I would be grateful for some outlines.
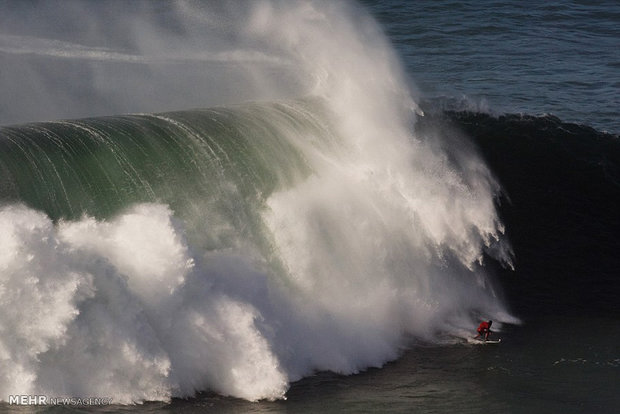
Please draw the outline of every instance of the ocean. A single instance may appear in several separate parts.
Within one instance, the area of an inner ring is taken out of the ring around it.
[[[620,411],[620,118],[620,5],[613,1],[517,2],[268,0],[259,2],[0,2],[0,412],[224,412],[615,413]],[[480,321],[492,319],[496,344],[470,343]]]

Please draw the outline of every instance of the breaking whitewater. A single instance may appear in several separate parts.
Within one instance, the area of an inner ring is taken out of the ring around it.
[[[206,390],[251,400],[284,398],[290,383],[319,370],[350,374],[396,359],[414,338],[435,342],[467,334],[480,315],[502,322],[514,323],[482,264],[493,258],[510,267],[511,253],[494,205],[500,188],[477,154],[465,142],[447,152],[438,140],[415,135],[412,128],[421,112],[407,88],[398,60],[373,21],[356,8],[343,4],[298,2],[203,10],[183,2],[160,14],[186,25],[165,39],[174,46],[183,39],[183,49],[150,50],[144,43],[132,51],[81,46],[49,37],[4,36],[0,47],[14,65],[38,69],[41,61],[50,62],[50,72],[83,60],[101,69],[101,82],[110,82],[113,71],[123,67],[131,77],[146,66],[155,82],[164,71],[169,77],[181,60],[213,66],[219,84],[245,79],[243,95],[255,103],[226,104],[204,109],[22,124],[0,128],[0,247],[1,290],[0,396],[39,395],[75,397],[111,396],[118,405],[188,396]],[[196,50],[197,39],[210,39],[200,27],[214,12],[233,16],[237,22],[232,29],[210,25],[225,32],[214,43],[217,51]],[[146,34],[160,23],[149,20],[149,3],[139,3],[129,17]],[[121,97],[122,89],[110,88],[105,97],[93,90],[92,109]],[[71,105],[57,107],[79,116],[82,101],[62,95]],[[148,89],[144,82],[138,82],[131,99]],[[234,51],[228,49],[232,30],[238,30]],[[286,80],[284,87],[274,88],[275,78]],[[44,97],[51,100],[56,92],[51,86]],[[232,64],[240,73],[228,73]]]

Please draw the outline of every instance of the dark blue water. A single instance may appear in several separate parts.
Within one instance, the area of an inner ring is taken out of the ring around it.
[[[548,2],[514,1],[413,1],[363,2],[382,24],[402,58],[409,74],[424,96],[444,97],[463,102],[470,107],[501,113],[553,114],[566,121],[582,123],[612,132],[620,132],[620,12],[620,3],[611,1],[552,1]]]

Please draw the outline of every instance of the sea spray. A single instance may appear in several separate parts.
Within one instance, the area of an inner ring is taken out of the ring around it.
[[[406,85],[399,62],[375,23],[354,5],[316,1],[280,2],[256,2],[242,10],[234,2],[218,9],[177,2],[165,15],[187,25],[185,37],[177,34],[163,42],[151,27],[158,22],[139,18],[136,54],[141,59],[120,59],[118,55],[76,48],[62,58],[104,64],[106,77],[114,65],[145,65],[157,74],[181,39],[188,43],[175,54],[210,63],[217,48],[218,64],[235,71],[216,70],[218,83],[233,85],[243,71],[248,96],[261,101],[196,110],[96,118],[0,128],[1,211],[0,326],[0,398],[26,393],[75,396],[110,396],[119,404],[190,396],[203,389],[250,400],[284,398],[289,383],[320,369],[349,375],[396,358],[414,337],[432,341],[473,328],[475,315],[484,314],[499,322],[513,322],[482,266],[486,254],[508,263],[511,254],[493,204],[500,189],[481,159],[463,142],[448,147],[439,135],[414,136],[411,128],[420,112]],[[197,39],[204,39],[205,55],[196,56]],[[230,26],[214,24],[222,12]],[[282,73],[286,82],[282,89],[274,85]],[[167,76],[183,76],[166,66]],[[154,44],[168,45],[155,54]]]
[[[2,270],[3,355],[3,400],[14,394],[32,393],[59,396],[111,395],[116,403],[169,399],[172,395],[187,396],[198,390],[208,389],[249,399],[283,397],[286,381],[269,349],[266,341],[253,324],[257,314],[252,305],[229,297],[226,290],[213,284],[216,277],[207,265],[196,270],[182,237],[172,224],[171,212],[162,205],[139,205],[111,222],[97,222],[90,218],[55,226],[44,215],[20,206],[5,207],[0,213],[4,230],[2,244],[12,256],[3,255]],[[241,265],[234,263],[226,269],[228,273]],[[217,269],[218,259],[210,260]],[[254,274],[244,269],[247,278]],[[220,276],[233,279],[229,273]]]

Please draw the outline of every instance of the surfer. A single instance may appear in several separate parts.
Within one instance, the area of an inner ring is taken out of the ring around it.
[[[473,339],[477,339],[480,337],[484,336],[484,338],[485,342],[488,338],[491,331],[490,329],[492,324],[492,320],[487,321],[489,322],[485,321],[481,322],[477,329],[478,335]]]

